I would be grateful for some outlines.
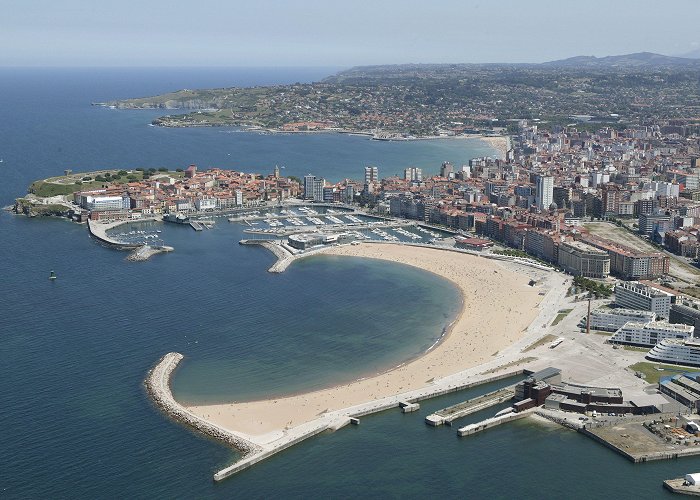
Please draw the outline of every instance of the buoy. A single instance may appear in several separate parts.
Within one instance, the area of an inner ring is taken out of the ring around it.
[[[49,280],[55,280],[58,278],[53,270],[50,272]]]

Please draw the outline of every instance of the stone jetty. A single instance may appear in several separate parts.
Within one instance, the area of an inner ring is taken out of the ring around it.
[[[175,420],[191,427],[197,431],[226,443],[232,446],[243,453],[245,458],[262,452],[262,448],[235,432],[220,427],[204,420],[186,409],[175,400],[170,389],[170,378],[184,356],[176,352],[170,352],[162,357],[152,370],[151,369],[144,383],[148,393],[158,408]]]

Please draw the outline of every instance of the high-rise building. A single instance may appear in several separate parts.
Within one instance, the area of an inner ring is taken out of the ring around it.
[[[309,174],[304,177],[304,199],[323,202],[324,201],[323,190],[325,183],[325,179],[316,177],[316,176]]]
[[[374,183],[379,181],[378,167],[370,166],[365,166],[364,171],[365,176],[364,178],[365,184],[369,184]]]
[[[447,161],[442,163],[440,170],[440,176],[446,178],[453,177],[453,166],[449,161],[448,163]]]
[[[422,182],[422,169],[414,167],[409,167],[404,170],[404,179],[411,182]]]
[[[554,185],[553,176],[541,175],[537,177],[536,188],[536,206],[542,211],[548,210],[553,201],[553,189]]]
[[[355,191],[353,186],[349,184],[345,187],[344,192],[344,202],[347,203],[353,203],[354,199]]]
[[[313,187],[315,176],[310,174],[304,176],[304,199],[313,199]]]
[[[615,305],[619,307],[650,311],[655,313],[659,318],[668,318],[670,311],[672,302],[674,302],[674,295],[659,289],[637,282],[620,282],[615,287]]]

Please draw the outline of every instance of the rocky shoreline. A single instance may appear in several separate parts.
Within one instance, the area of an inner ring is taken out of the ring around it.
[[[240,436],[202,419],[181,406],[174,398],[170,389],[170,378],[184,356],[176,352],[170,352],[163,356],[159,361],[149,372],[144,382],[147,393],[158,408],[175,421],[186,425],[203,434],[225,443],[235,448],[242,453],[244,458],[262,451],[260,447]]]

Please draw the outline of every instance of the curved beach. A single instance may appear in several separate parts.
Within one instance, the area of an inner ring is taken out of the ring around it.
[[[429,271],[451,281],[460,289],[462,296],[462,308],[450,330],[439,343],[423,355],[388,371],[349,383],[313,392],[276,399],[239,403],[188,406],[188,411],[219,426],[245,435],[258,442],[268,442],[282,436],[287,430],[312,421],[330,412],[347,408],[371,401],[423,388],[444,377],[498,359],[498,353],[522,338],[528,327],[538,315],[542,289],[528,285],[531,276],[514,271],[501,263],[471,255],[437,249],[387,244],[377,245],[364,244],[329,248],[322,253],[333,255],[370,258],[402,263]]]

